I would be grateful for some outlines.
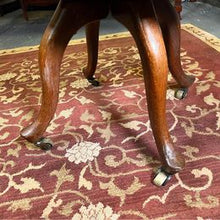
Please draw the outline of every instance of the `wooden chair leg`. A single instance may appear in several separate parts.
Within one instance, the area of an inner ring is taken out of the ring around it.
[[[26,21],[30,20],[28,18],[27,10],[28,4],[26,0],[20,0],[21,7],[23,11],[23,15]]]
[[[181,19],[182,5],[182,0],[176,0],[174,1],[174,5],[176,12],[177,12],[180,19]]]
[[[83,69],[84,76],[88,79],[88,81],[92,83],[94,86],[98,86],[99,84],[100,83],[96,80],[95,80],[94,76],[97,64],[98,56],[98,50],[99,32],[100,23],[99,21],[95,21],[86,25],[86,36],[87,46],[88,60],[87,67]]]
[[[160,155],[164,170],[167,172],[172,174],[178,172],[184,168],[184,158],[175,150],[168,130],[165,111],[166,97],[167,79],[168,69],[166,52],[162,35],[156,16],[154,12],[154,8],[151,1],[141,0],[132,1],[134,0],[122,1],[112,0],[112,13],[115,18],[129,29],[135,40],[141,57],[143,68],[149,115],[152,129],[158,150]]]
[[[42,88],[43,92],[42,97],[42,102],[39,114],[38,116],[32,124],[21,131],[21,136],[25,138],[29,141],[34,143],[38,146],[44,149],[48,147],[51,147],[50,143],[45,142],[42,136],[54,115],[56,108],[58,99],[59,85],[59,72],[63,54],[68,43],[73,34],[81,27],[86,24],[93,21],[101,19],[106,17],[108,13],[108,7],[105,1],[101,0],[96,0],[93,2],[86,0],[76,0],[72,2],[60,1],[55,13],[46,30],[43,36],[40,47],[39,61],[41,78],[42,82]],[[78,16],[79,12],[81,14],[81,18],[79,21]]]
[[[164,1],[157,0],[152,1],[154,2],[155,8],[160,25],[165,43],[168,59],[169,70],[181,88],[188,88],[194,82],[195,78],[192,76],[186,75],[183,70],[181,65],[180,50],[180,24],[179,19],[175,10],[169,1],[170,0],[162,0]],[[169,16],[166,15],[169,14]]]

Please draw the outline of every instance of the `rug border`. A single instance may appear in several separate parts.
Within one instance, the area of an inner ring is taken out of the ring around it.
[[[205,43],[211,47],[219,52],[220,52],[220,39],[217,37],[207,32],[202,29],[198,28],[198,27],[191,24],[181,24],[181,29],[182,29],[188,32],[198,38]]]
[[[194,36],[198,38],[211,47],[219,52],[220,52],[220,39],[217,37],[195,26],[191,24],[181,24],[181,29],[182,29],[188,32]],[[4,56],[5,55],[21,53],[26,52],[35,51],[39,49],[39,45],[36,45],[32,46],[28,46],[20,47],[9,49],[4,49],[0,50],[0,56]],[[125,32],[121,32],[112,34],[102,35],[99,38],[101,41],[110,39],[114,39],[126,37],[131,36],[129,32],[127,31]],[[82,44],[86,42],[86,38],[81,38],[79,39],[75,39],[70,41],[68,45]]]

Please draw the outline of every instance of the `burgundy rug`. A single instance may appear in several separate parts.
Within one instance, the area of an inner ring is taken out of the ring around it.
[[[158,188],[151,183],[153,173],[160,165],[156,148],[149,122],[140,59],[134,41],[127,33],[106,36],[101,38],[99,58],[96,76],[101,83],[101,87],[93,87],[84,78],[81,70],[86,65],[87,59],[85,40],[75,41],[69,45],[64,57],[61,69],[60,98],[55,117],[48,128],[45,135],[53,141],[54,145],[51,151],[45,152],[37,148],[23,139],[19,135],[20,130],[31,123],[39,110],[41,95],[41,88],[37,60],[37,47],[0,51],[0,219],[93,219],[97,220],[112,219],[195,219],[199,220],[220,219],[220,81],[220,40],[191,25],[184,25],[182,32],[182,61],[185,72],[194,75],[197,79],[184,100],[176,100],[173,95],[174,91],[168,88],[167,97],[167,116],[171,135],[176,147],[186,158],[186,167],[183,172],[175,175],[165,187]]]

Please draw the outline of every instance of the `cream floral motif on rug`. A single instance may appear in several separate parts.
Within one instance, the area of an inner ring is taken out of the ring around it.
[[[74,163],[78,164],[81,162],[85,162],[94,160],[94,158],[98,157],[99,153],[99,152],[101,149],[99,143],[86,142],[85,140],[85,142],[81,142],[76,144],[72,147],[70,149],[66,149],[66,152],[65,157],[67,157],[70,162],[74,162]]]

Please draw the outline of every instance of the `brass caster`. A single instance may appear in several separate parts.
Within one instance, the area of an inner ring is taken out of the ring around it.
[[[87,78],[88,82],[90,82],[93,86],[98,87],[100,85],[99,81],[98,81],[93,77],[89,78]]]
[[[176,90],[175,94],[175,98],[179,99],[179,100],[183,99],[187,96],[188,90],[187,88],[181,88],[177,90]]]
[[[53,146],[52,141],[50,139],[42,137],[42,138],[39,139],[35,144],[35,146],[40,147],[38,148],[42,148],[41,149],[46,151],[51,149]]]
[[[156,186],[165,186],[167,182],[171,179],[172,175],[168,173],[161,168],[157,171],[157,172],[154,177],[153,182]]]

